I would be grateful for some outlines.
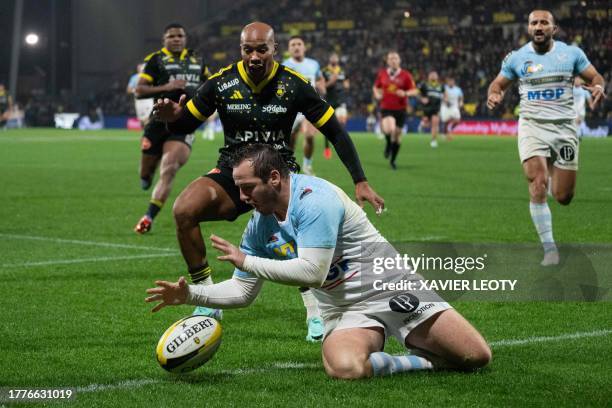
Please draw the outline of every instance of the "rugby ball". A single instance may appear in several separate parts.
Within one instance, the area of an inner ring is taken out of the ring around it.
[[[177,373],[185,373],[193,370],[199,367],[211,359],[221,344],[222,330],[220,323],[213,318],[195,315],[181,319],[168,328],[162,336],[159,341],[156,348],[156,357],[161,367],[170,372]]]

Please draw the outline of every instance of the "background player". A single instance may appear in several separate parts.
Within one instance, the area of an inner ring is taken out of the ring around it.
[[[336,117],[344,127],[348,118],[347,101],[347,93],[350,87],[350,82],[344,70],[340,65],[340,59],[337,53],[332,53],[329,57],[328,65],[322,69],[322,74],[325,81],[325,89],[326,87],[325,97],[328,102],[335,110]],[[331,158],[331,151],[327,139],[325,139],[325,150],[324,154],[327,159]]]
[[[503,61],[501,71],[489,86],[487,104],[490,110],[501,104],[505,91],[513,81],[519,80],[520,108],[518,138],[519,154],[529,186],[531,217],[544,249],[543,266],[559,264],[559,254],[553,238],[552,217],[547,202],[547,190],[550,182],[553,197],[562,205],[569,205],[574,194],[578,164],[578,147],[573,96],[573,77],[579,75],[590,85],[584,87],[592,93],[594,107],[604,96],[604,79],[591,64],[582,50],[553,39],[558,29],[551,11],[535,10],[528,15],[528,31],[531,41],[519,49],[508,54]]]
[[[130,77],[126,90],[126,93],[134,97],[135,108],[135,112],[137,117],[140,122],[141,126],[144,128],[148,122],[151,113],[153,108],[154,100],[153,98],[141,98],[139,99],[136,95],[136,88],[140,79],[140,74],[143,72],[145,64],[142,63],[137,65],[137,72]]]
[[[315,60],[305,56],[306,49],[304,41],[300,36],[292,36],[289,41],[288,46],[288,51],[291,57],[282,62],[284,65],[297,72],[309,80],[310,82],[321,95],[325,95],[325,81],[321,73],[320,64]],[[312,164],[312,158],[314,151],[314,137],[318,130],[300,113],[297,117],[292,129],[291,144],[291,149],[294,150],[297,137],[300,132],[304,134],[303,164],[302,171],[306,174],[314,174]]]
[[[328,375],[337,378],[351,379],[395,374],[413,370],[440,368],[471,370],[487,365],[491,358],[491,352],[486,342],[474,327],[433,291],[407,292],[375,289],[371,278],[381,278],[386,282],[394,282],[400,279],[422,279],[419,275],[391,269],[377,276],[362,257],[363,242],[372,243],[371,257],[398,255],[368,220],[364,212],[338,187],[324,180],[306,175],[292,174],[278,151],[269,146],[257,144],[242,147],[233,158],[233,177],[240,190],[241,199],[255,207],[255,211],[245,231],[239,248],[219,237],[211,236],[213,246],[223,253],[219,260],[231,262],[235,267],[233,278],[211,286],[187,285],[183,277],[176,283],[156,281],[157,287],[148,290],[147,302],[160,302],[152,311],[156,311],[166,306],[186,303],[218,307],[246,307],[256,298],[265,280],[290,285],[307,285],[313,287],[322,308],[326,329],[322,350],[323,365]],[[383,352],[385,336],[392,335],[415,354],[392,356]],[[271,242],[269,238],[271,234],[278,238]],[[283,246],[291,249],[282,252]]]
[[[576,123],[578,138],[582,137],[583,130],[582,129],[584,121],[585,123],[586,112],[586,108],[587,102],[590,110],[594,110],[595,107],[593,103],[593,99],[589,91],[583,88],[584,82],[581,77],[575,77],[574,82],[573,94],[574,98],[574,109],[576,113]]]
[[[436,71],[429,72],[427,81],[420,86],[421,100],[424,118],[425,116],[430,124],[432,139],[430,143],[432,148],[438,147],[437,136],[439,132],[440,121],[439,117],[444,91],[443,85],[439,82],[439,78]]]
[[[463,92],[460,87],[456,85],[454,77],[446,77],[446,84],[444,90],[443,100],[440,111],[440,120],[441,118],[443,128],[448,140],[450,140],[452,129],[456,124],[458,124],[461,118],[461,109],[463,106]]]
[[[190,97],[194,94],[197,87],[205,81],[210,74],[209,70],[201,58],[192,50],[186,48],[187,37],[184,27],[174,22],[164,29],[163,48],[145,57],[145,65],[136,88],[137,98],[167,98],[177,102],[183,93]],[[150,231],[154,219],[161,209],[170,193],[173,181],[178,171],[188,160],[194,138],[194,134],[170,133],[163,122],[151,120],[145,127],[141,145],[142,153],[140,167],[141,186],[145,191],[150,187],[158,164],[160,168],[159,179],[152,193],[147,212],[139,221],[134,228],[137,233],[143,234]]]
[[[335,117],[333,108],[318,95],[307,79],[273,60],[278,46],[275,42],[273,29],[267,24],[256,22],[245,26],[241,34],[241,61],[224,68],[214,75],[199,89],[194,98],[185,104],[185,96],[179,105],[168,99],[158,101],[155,108],[159,116],[173,122],[168,124],[170,130],[186,133],[193,131],[216,110],[224,127],[225,142],[216,168],[191,183],[178,197],[174,206],[174,214],[177,227],[177,237],[193,283],[211,284],[211,270],[206,257],[206,250],[199,225],[202,221],[234,220],[240,215],[251,210],[250,206],[241,201],[228,164],[230,154],[238,147],[246,143],[265,142],[279,149],[293,170],[298,170],[293,153],[288,147],[291,131],[297,112],[303,112],[333,144],[339,157],[350,172],[355,184],[357,200],[367,200],[380,212],[385,202],[369,187],[354,146],[349,136]],[[308,316],[309,339],[322,336],[322,327],[316,301],[309,291],[303,294]],[[209,310],[196,310],[197,314],[211,315],[219,313]]]
[[[376,100],[380,100],[381,116],[381,127],[385,137],[386,143],[384,153],[384,158],[390,158],[390,164],[392,169],[396,169],[395,161],[400,148],[402,129],[406,120],[407,98],[410,96],[417,96],[418,92],[411,74],[400,67],[401,61],[399,54],[394,51],[388,51],[385,61],[388,67],[379,69],[373,88],[373,94]]]
[[[9,94],[3,83],[0,83],[0,128],[5,128],[6,124],[9,119],[11,112],[13,111],[13,107],[11,95]]]

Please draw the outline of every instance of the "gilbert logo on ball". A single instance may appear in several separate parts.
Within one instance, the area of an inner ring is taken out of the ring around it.
[[[189,316],[178,321],[168,328],[162,336],[159,341],[156,348],[156,357],[161,367],[168,371],[175,373],[183,373],[191,371],[199,367],[211,359],[214,355],[221,343],[222,331],[220,323],[212,318],[204,316]]]

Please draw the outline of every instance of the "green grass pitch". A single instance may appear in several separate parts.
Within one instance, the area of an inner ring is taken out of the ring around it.
[[[134,406],[304,406],[605,406],[612,400],[612,315],[609,303],[514,303],[453,303],[493,344],[494,361],[488,368],[473,374],[443,372],[411,374],[389,378],[347,382],[326,378],[320,359],[320,345],[305,343],[304,312],[297,289],[268,283],[251,308],[225,312],[223,345],[212,361],[189,375],[177,376],[164,372],[155,362],[154,349],[158,338],[171,323],[192,311],[190,307],[168,308],[154,315],[142,299],[155,278],[174,280],[186,271],[176,243],[170,203],[190,181],[214,166],[220,141],[197,140],[189,163],[179,172],[168,206],[161,211],[150,234],[140,237],[131,230],[146,208],[150,192],[140,191],[138,173],[139,133],[123,131],[88,132],[35,129],[0,132],[0,283],[0,348],[1,352],[0,387],[77,387],[77,399],[65,406]],[[534,243],[538,241],[529,215],[527,186],[522,175],[514,138],[459,137],[432,150],[425,135],[406,135],[398,160],[399,170],[392,172],[382,157],[382,142],[370,134],[353,134],[371,184],[385,197],[388,211],[378,218],[367,208],[371,221],[391,241]],[[564,243],[610,243],[612,236],[612,139],[582,141],[576,200],[567,208],[551,203],[556,239]],[[317,174],[352,192],[352,182],[336,156],[330,162],[322,158],[322,139],[318,139],[314,165]],[[214,233],[237,243],[248,218],[244,216],[233,223],[219,222],[204,225],[204,235]],[[212,260],[216,281],[230,277],[230,267]],[[393,353],[403,350],[394,340],[385,349]],[[527,339],[523,344],[510,343],[510,339]],[[553,337],[547,341],[535,341],[542,336]]]

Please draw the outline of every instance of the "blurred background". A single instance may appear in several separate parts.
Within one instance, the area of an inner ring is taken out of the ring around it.
[[[403,67],[411,71],[417,83],[423,80],[429,70],[437,70],[442,78],[453,76],[464,93],[463,119],[479,120],[516,119],[518,100],[518,92],[509,92],[501,109],[491,113],[486,108],[486,87],[499,71],[502,59],[510,51],[528,42],[526,24],[528,12],[539,6],[553,10],[560,28],[557,39],[580,46],[606,80],[608,96],[611,90],[612,8],[610,1],[598,0],[538,2],[519,0],[411,0],[354,1],[336,2],[320,0],[290,1],[236,1],[184,0],[177,2],[147,0],[3,0],[0,4],[0,31],[7,44],[0,48],[0,79],[16,104],[9,126],[54,126],[55,113],[70,112],[82,114],[93,107],[98,108],[105,114],[105,127],[125,127],[134,114],[134,97],[126,92],[128,80],[146,55],[160,48],[163,28],[169,22],[178,22],[186,27],[189,35],[188,46],[201,53],[213,72],[239,59],[239,34],[243,25],[255,20],[267,22],[275,28],[280,48],[279,62],[286,52],[288,38],[294,34],[301,34],[307,42],[307,56],[316,59],[325,67],[330,52],[337,52],[351,82],[349,96],[350,130],[365,130],[367,117],[376,115],[371,89],[377,71],[383,64],[383,56],[390,49],[399,50]],[[611,97],[595,111],[587,110],[586,123],[591,128],[612,127]]]

